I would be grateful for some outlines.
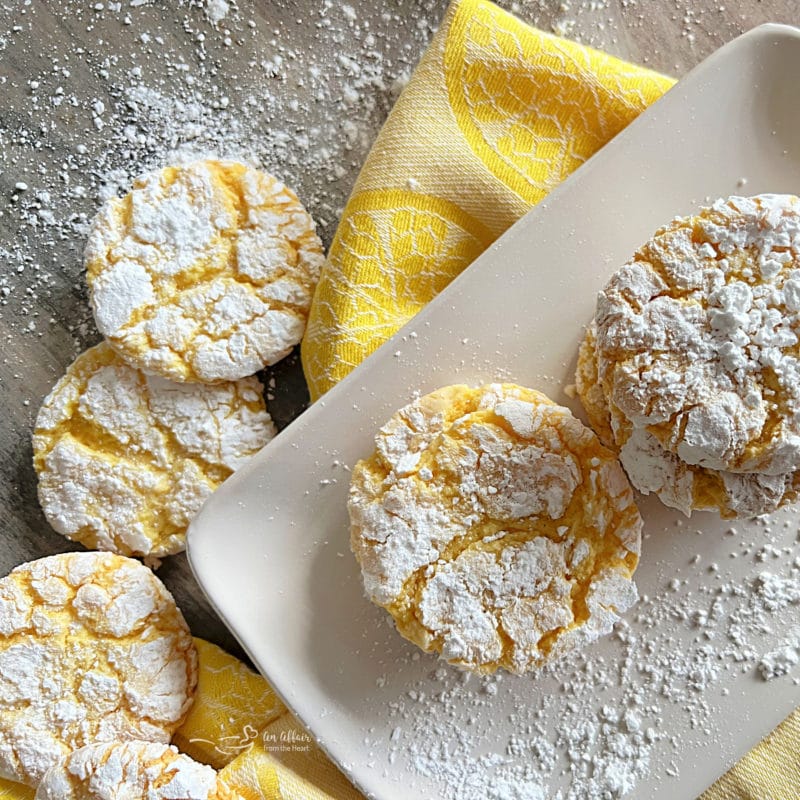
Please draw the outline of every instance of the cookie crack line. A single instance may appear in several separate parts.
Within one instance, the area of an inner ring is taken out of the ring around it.
[[[590,615],[585,602],[597,573],[592,567],[585,578],[581,579],[570,571],[564,572],[564,577],[570,585],[570,608],[575,624],[571,626],[559,626],[542,634],[536,642],[536,648],[547,655],[555,641],[564,632],[585,622]],[[434,640],[441,640],[434,629],[426,626],[418,609],[425,591],[435,576],[435,572],[438,561],[434,561],[421,568],[404,584],[401,595],[402,599],[401,606],[411,605],[416,623]],[[485,549],[486,543],[482,538],[476,538],[464,548],[457,548],[441,554],[440,561],[446,564],[454,561],[462,555],[471,551],[489,552],[499,565],[500,552]],[[491,541],[502,540],[510,546],[524,543],[530,540],[530,530],[511,530],[497,530],[503,536]],[[536,537],[542,536],[557,544],[564,544],[568,536],[551,535],[552,531],[536,530]],[[501,614],[495,620],[498,632],[502,631],[505,635],[508,645],[513,646],[514,640],[505,628]],[[546,594],[552,587],[552,578],[547,586],[543,587],[541,593]],[[487,589],[493,605],[496,599],[491,591]],[[616,610],[613,606],[603,606],[609,610]],[[594,553],[589,555],[594,561]]]
[[[220,471],[220,465],[204,459],[199,454],[193,454],[178,441],[170,428],[159,423],[158,419],[152,418],[147,421],[148,426],[166,439],[169,463],[160,462],[158,455],[137,444],[133,446],[120,440],[94,420],[81,415],[78,420],[74,422],[65,438],[70,439],[82,447],[87,453],[97,457],[111,457],[117,461],[120,448],[125,448],[125,459],[137,466],[145,466],[154,472],[166,477],[170,472],[170,466],[177,460],[188,461],[212,471]]]
[[[141,307],[132,313],[129,323],[115,335],[114,339],[123,338],[135,331],[139,334],[141,326],[153,321],[164,305],[176,305],[179,309],[183,309],[179,299],[197,294],[198,287],[204,285],[208,287],[214,285],[214,280],[199,282],[193,280],[190,284],[170,292],[166,290],[160,293],[162,302],[155,302],[149,307]],[[256,290],[252,294],[264,308],[247,319],[237,321],[234,326],[223,331],[223,335],[229,335],[263,317],[271,311],[279,311],[290,312],[302,318],[308,316],[308,310],[304,304],[273,297],[264,297]],[[271,284],[283,277],[287,277],[287,273],[260,284],[244,279],[240,280],[228,278],[231,284],[238,286],[248,286],[255,290],[268,289]],[[311,293],[311,290],[300,281],[291,281],[305,292]],[[181,355],[180,351],[166,343],[160,346],[172,349],[175,355]],[[197,326],[202,333],[209,333],[208,329],[201,326],[202,316]],[[152,339],[152,333],[144,330],[145,335]],[[213,300],[209,300],[207,305],[213,305]],[[195,317],[189,317],[192,321],[196,321]],[[218,280],[219,276],[215,275],[213,279]],[[151,341],[151,347],[156,345]]]
[[[154,420],[150,423],[152,428],[163,436],[167,441],[168,463],[161,463],[157,455],[142,447],[131,448],[112,436],[96,422],[82,417],[78,430],[70,430],[65,440],[70,439],[80,446],[88,454],[101,460],[118,460],[120,447],[126,448],[125,461],[136,467],[144,467],[152,473],[168,478],[176,462],[189,462],[202,471],[210,474],[221,483],[229,476],[230,472],[218,464],[190,452],[177,441],[173,432],[166,426],[160,425]]]

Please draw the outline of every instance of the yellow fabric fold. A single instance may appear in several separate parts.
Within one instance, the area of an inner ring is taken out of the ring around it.
[[[796,800],[800,795],[800,709],[796,709],[790,716],[701,796],[700,800]]]
[[[196,638],[200,667],[196,699],[184,723],[174,736],[173,744],[196,760],[213,765],[231,786],[236,788],[245,800],[357,800],[362,797],[331,762],[276,695],[268,682],[237,659],[216,646]]]
[[[241,662],[218,647],[199,638],[195,638],[200,666],[196,698],[185,721],[171,742],[192,758],[220,769],[246,750],[264,728],[288,712],[267,682]]]
[[[363,800],[363,797],[315,744],[293,716],[288,713],[263,730],[251,748],[244,752],[222,770],[221,774],[229,784],[240,792],[245,800],[347,800]]]
[[[35,791],[31,788],[15,782],[0,778],[0,800],[34,800],[35,795]]]
[[[440,28],[376,140],[345,209],[317,289],[302,350],[303,363],[312,398],[317,399],[402,326],[515,221],[671,86],[673,80],[572,42],[534,30],[485,0],[462,0],[451,5]]]

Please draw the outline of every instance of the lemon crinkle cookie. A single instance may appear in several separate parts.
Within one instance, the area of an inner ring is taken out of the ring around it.
[[[602,446],[595,435],[566,410],[534,390],[497,384],[474,388],[451,385],[423,397],[397,412],[378,434],[376,452],[354,468],[350,492],[351,546],[360,564],[368,597],[391,613],[401,634],[427,651],[435,651],[450,662],[482,673],[502,667],[520,674],[610,631],[615,620],[636,601],[632,577],[640,551],[641,520],[629,484],[613,453]]]
[[[168,168],[140,177],[126,197],[109,201],[98,213],[88,239],[85,258],[91,300],[98,329],[127,362],[144,371],[179,381],[213,383],[245,377],[281,359],[301,340],[324,254],[314,223],[293,192],[274,177],[236,162],[205,160]]]
[[[590,423],[606,446],[619,451],[619,458],[633,486],[644,494],[655,493],[666,506],[677,509],[689,517],[693,510],[715,511],[725,518],[747,518],[769,513],[796,499],[800,490],[800,471],[772,475],[757,473],[736,473],[687,464],[680,457],[664,448],[656,437],[645,428],[636,428],[605,395],[599,380],[595,339],[595,328],[593,323],[587,331],[579,352],[576,386]]]
[[[49,768],[36,791],[35,800],[118,800],[122,798],[144,798],[151,800],[241,800],[240,795],[234,791],[221,779],[213,768],[199,763],[178,751],[175,747],[164,744],[139,741],[129,741],[91,745],[72,752],[62,763]]]
[[[261,383],[255,377],[215,385],[177,384],[156,376],[148,376],[128,365],[104,342],[79,356],[43,403],[36,422],[33,441],[35,467],[39,477],[39,498],[47,519],[58,532],[89,547],[140,556],[162,556],[184,550],[186,526],[208,496],[227,477],[272,438],[276,430],[265,408]]]
[[[772,194],[719,200],[695,216],[678,218],[658,231],[609,282],[599,296],[596,321],[599,375],[607,399],[638,429],[644,429],[686,464],[739,473],[785,474],[800,468],[800,200],[794,196]]]
[[[188,711],[197,680],[197,658],[190,632],[171,595],[149,569],[133,559],[108,553],[88,552],[56,555],[21,565],[0,581],[0,776],[35,786],[50,767],[61,762],[73,750],[95,742],[134,739],[168,742]]]

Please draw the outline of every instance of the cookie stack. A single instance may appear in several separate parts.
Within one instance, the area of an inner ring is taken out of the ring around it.
[[[286,356],[301,339],[324,255],[313,221],[290,189],[273,177],[239,163],[207,160],[166,168],[138,179],[128,195],[105,204],[92,225],[85,253],[90,298],[97,326],[106,341],[79,356],[43,403],[34,432],[34,464],[39,477],[39,497],[48,521],[60,533],[87,546],[132,556],[159,557],[184,550],[186,527],[208,495],[276,433],[264,402],[264,388],[254,373]]]
[[[767,513],[795,500],[800,490],[800,227],[800,200],[794,196],[773,194],[720,200],[695,216],[678,218],[657,232],[610,280],[599,296],[596,317],[583,342],[579,356],[576,387],[593,427],[607,445],[616,449],[633,485],[643,493],[655,493],[663,503],[688,515],[694,510],[711,510],[726,518],[751,517]]]
[[[84,552],[60,554],[24,564],[0,580],[0,776],[35,787],[39,800],[112,800],[119,797],[180,798],[187,800],[237,800],[238,796],[224,785],[212,768],[196,763],[167,744],[189,710],[197,686],[198,660],[191,634],[173,598],[153,572],[136,560],[110,553]]]

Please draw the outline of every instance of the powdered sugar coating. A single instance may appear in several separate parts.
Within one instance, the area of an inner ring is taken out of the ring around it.
[[[262,384],[254,377],[215,385],[177,384],[156,376],[147,376],[126,364],[105,342],[80,355],[45,400],[37,418],[33,440],[34,462],[39,478],[39,499],[49,522],[58,532],[91,548],[142,556],[163,556],[185,549],[185,528],[210,493],[275,435],[275,428],[264,405]]]
[[[149,569],[135,560],[108,553],[89,552],[60,554],[21,565],[0,581],[0,775],[36,786],[48,768],[61,762],[72,750],[94,742],[134,739],[167,742],[189,709],[197,678],[197,659],[191,635],[171,595]]]
[[[763,680],[769,681],[790,674],[800,663],[800,635],[796,630],[793,636],[780,647],[764,655],[760,660],[758,666],[759,673]]]
[[[635,601],[636,593],[631,577],[639,556],[641,521],[629,485],[616,459],[580,421],[536,391],[497,383],[474,390],[464,386],[445,387],[402,408],[377,434],[377,453],[354,468],[350,493],[351,545],[360,564],[368,597],[389,611],[403,636],[457,665],[487,673],[501,667],[520,673],[538,666],[557,653],[584,644],[609,631],[617,618]]]
[[[232,790],[220,779],[213,768],[197,762],[167,744],[138,741],[93,744],[79,749],[69,755],[63,763],[51,767],[44,776],[36,792],[35,800],[119,800],[123,798],[140,798],[148,800],[241,800],[240,795]]]
[[[168,168],[138,178],[127,197],[109,200],[95,218],[84,253],[92,305],[99,330],[129,363],[144,371],[178,381],[211,383],[241,379],[283,358],[302,337],[324,254],[313,221],[292,191],[275,178],[239,163],[205,160]]]
[[[721,199],[694,217],[678,218],[655,234],[611,280],[599,296],[597,310],[597,343],[601,378],[607,397],[636,428],[644,428],[684,462],[717,470],[775,475],[800,469],[800,200],[787,194]]]
[[[792,472],[775,475],[721,471],[687,464],[677,455],[665,449],[656,437],[645,428],[636,428],[604,394],[598,376],[595,323],[589,327],[580,349],[576,377],[576,386],[590,422],[606,446],[619,451],[619,458],[633,486],[645,495],[655,493],[666,506],[677,509],[689,517],[693,510],[717,511],[724,518],[748,518],[772,512],[796,499],[800,490],[800,472]]]

